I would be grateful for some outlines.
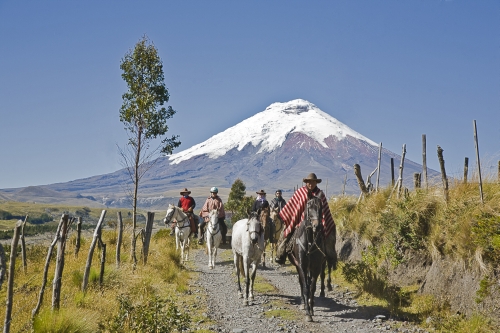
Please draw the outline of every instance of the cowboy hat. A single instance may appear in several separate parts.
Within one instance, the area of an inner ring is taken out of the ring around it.
[[[307,177],[303,179],[303,182],[306,183],[310,181],[316,181],[317,183],[321,183],[322,180],[317,178],[316,174],[314,173],[310,173]]]
[[[266,195],[266,192],[265,191],[261,189],[259,192],[255,192],[258,194],[262,195]]]
[[[187,188],[183,188],[185,189],[179,193],[182,195],[185,193],[189,195],[189,194],[192,192],[187,189]]]

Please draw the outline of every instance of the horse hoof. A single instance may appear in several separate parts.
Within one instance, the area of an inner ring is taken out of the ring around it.
[[[254,300],[254,296],[251,296],[250,295],[249,300],[253,301]]]
[[[242,299],[243,298],[243,294],[242,293],[238,293],[239,298]]]
[[[300,310],[305,310],[305,308],[304,304],[301,304],[299,307]]]
[[[319,294],[320,297],[325,297],[325,292],[324,291],[320,292],[320,296]]]
[[[305,321],[308,322],[312,322],[313,321],[312,316],[308,315],[305,316]]]
[[[328,292],[329,291],[333,291],[333,289],[331,285],[330,285],[328,286],[327,287]]]
[[[246,298],[243,302],[244,307],[245,306],[248,306],[249,304],[248,300]]]
[[[213,267],[211,266],[209,266],[209,269],[213,269]]]

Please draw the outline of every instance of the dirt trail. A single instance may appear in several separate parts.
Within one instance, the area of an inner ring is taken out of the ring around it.
[[[297,274],[283,267],[273,264],[267,263],[268,267],[259,266],[257,276],[274,286],[274,290],[269,292],[254,292],[255,300],[248,306],[243,305],[242,299],[238,298],[236,278],[234,274],[232,255],[231,249],[227,247],[219,249],[215,270],[208,269],[208,258],[204,251],[200,249],[191,252],[192,268],[200,273],[195,285],[206,292],[208,307],[206,314],[211,320],[218,323],[207,328],[217,332],[302,332],[376,332],[380,331],[389,332],[425,332],[409,324],[390,319],[386,320],[377,320],[376,315],[389,315],[378,308],[359,306],[352,296],[353,292],[336,286],[332,292],[327,292],[327,297],[319,297],[319,284],[316,292],[314,322],[304,322],[305,312],[299,309],[300,299],[300,287],[298,281]],[[283,310],[292,315],[290,320],[283,319],[279,316],[271,315]]]

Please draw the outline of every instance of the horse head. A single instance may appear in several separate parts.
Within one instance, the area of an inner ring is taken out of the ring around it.
[[[165,218],[163,220],[165,224],[165,225],[170,224],[172,220],[175,213],[175,206],[171,204],[169,204]]]
[[[263,227],[266,228],[267,222],[267,220],[270,216],[270,209],[268,204],[267,207],[261,208],[257,211],[257,213],[259,217],[259,219]]]
[[[248,219],[247,225],[247,229],[249,234],[250,240],[253,244],[256,244],[263,231],[263,228],[261,223],[259,220],[259,213],[251,213]]]
[[[320,199],[316,197],[312,196],[307,202],[306,206],[305,215],[305,219],[306,225],[311,227],[314,235],[316,235],[318,231],[322,230],[323,227],[322,222],[322,203]]]
[[[208,217],[210,226],[211,225],[214,229],[217,225],[218,221],[218,217],[219,211],[215,209],[210,211]]]

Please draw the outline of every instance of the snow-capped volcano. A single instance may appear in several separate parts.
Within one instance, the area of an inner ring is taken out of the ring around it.
[[[322,147],[327,148],[326,138],[333,136],[340,140],[345,139],[347,135],[366,142],[374,146],[378,144],[358,133],[306,100],[297,99],[283,103],[273,103],[264,110],[228,129],[195,146],[170,156],[170,164],[177,164],[199,155],[205,155],[211,158],[219,158],[235,147],[239,152],[249,143],[254,147],[260,147],[257,153],[270,153],[282,146],[289,135],[293,133],[302,133],[318,142]]]

